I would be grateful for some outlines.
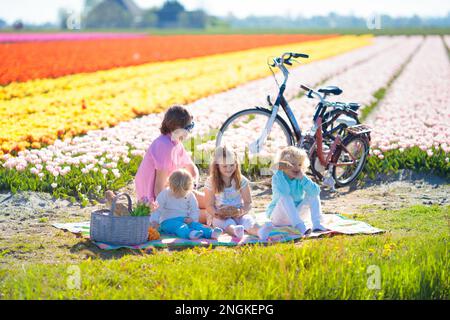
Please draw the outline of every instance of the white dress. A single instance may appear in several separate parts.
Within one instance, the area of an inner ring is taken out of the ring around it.
[[[249,181],[245,176],[241,176],[240,188],[236,188],[236,184],[233,179],[230,187],[226,187],[222,192],[215,194],[215,207],[217,208],[224,205],[227,206],[234,206],[238,208],[242,208],[243,204],[241,194],[241,190],[249,185]],[[251,229],[256,223],[255,218],[249,213],[241,217],[237,218],[220,219],[208,217],[208,224],[213,226],[221,228],[225,230],[228,226],[233,225],[243,225],[245,230]],[[208,177],[204,187],[212,191],[214,190],[211,178],[212,177]]]

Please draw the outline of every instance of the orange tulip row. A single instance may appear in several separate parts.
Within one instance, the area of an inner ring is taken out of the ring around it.
[[[290,35],[189,35],[153,36],[134,38],[43,42],[15,43],[8,43],[0,44],[0,86],[13,82],[21,82],[36,79],[61,77],[65,75],[111,69],[118,67],[132,66],[152,62],[168,61],[250,49],[255,48],[329,38],[336,35],[309,35],[294,34]]]

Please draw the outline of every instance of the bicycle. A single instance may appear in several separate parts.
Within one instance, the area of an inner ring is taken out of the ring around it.
[[[370,144],[370,128],[359,123],[358,115],[359,104],[355,103],[331,102],[326,100],[327,96],[341,94],[342,90],[335,86],[329,86],[316,91],[306,86],[301,85],[308,98],[316,98],[320,100],[316,106],[311,130],[303,135],[300,127],[292,110],[284,96],[287,81],[289,77],[289,72],[285,65],[292,66],[292,60],[298,62],[295,58],[308,58],[308,54],[286,52],[280,57],[272,58],[272,64],[268,62],[269,68],[272,72],[279,90],[275,103],[271,102],[270,96],[266,97],[271,110],[259,106],[239,111],[228,118],[221,127],[216,137],[216,146],[225,145],[231,145],[239,151],[243,151],[246,156],[251,154],[256,155],[264,153],[264,146],[270,151],[265,155],[273,153],[284,147],[293,145],[306,150],[310,159],[312,174],[320,181],[334,189],[335,186],[342,187],[350,184],[359,176],[366,162]],[[281,69],[284,79],[280,86],[277,80],[273,68]],[[257,132],[256,140],[248,135]],[[284,111],[285,115],[279,114],[280,106]],[[262,118],[261,123],[256,120]],[[232,129],[238,129],[233,133]]]

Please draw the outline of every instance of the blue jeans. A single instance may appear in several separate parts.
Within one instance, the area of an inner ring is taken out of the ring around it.
[[[198,222],[193,222],[187,225],[184,221],[184,217],[171,218],[173,219],[164,220],[160,225],[160,230],[164,233],[175,234],[177,237],[189,239],[189,235],[191,231],[195,230],[199,230],[203,231],[203,238],[211,238],[212,229]]]

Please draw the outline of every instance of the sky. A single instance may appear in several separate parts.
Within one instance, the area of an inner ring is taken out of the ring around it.
[[[365,0],[280,0],[178,0],[189,10],[201,8],[214,15],[224,16],[230,13],[241,18],[250,15],[289,15],[293,17],[300,15],[307,17],[314,15],[326,15],[331,12],[342,14],[353,14],[358,16],[367,17],[373,14],[388,14],[392,16],[410,16],[416,14],[420,16],[446,16],[450,9],[450,0]],[[82,9],[84,0],[0,0],[0,18],[10,23],[18,19],[31,23],[57,22],[58,8],[66,8],[78,12]],[[165,0],[134,0],[141,8],[148,8],[154,6],[160,6]]]

